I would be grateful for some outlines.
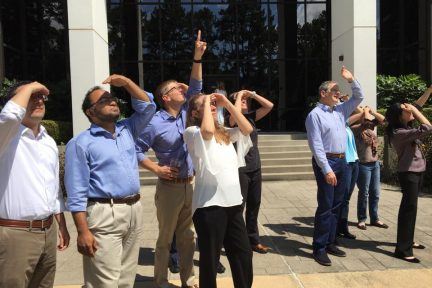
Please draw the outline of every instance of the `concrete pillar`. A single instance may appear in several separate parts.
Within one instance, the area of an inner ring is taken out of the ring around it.
[[[332,79],[340,83],[341,91],[351,93],[349,86],[346,82],[340,75],[341,66],[345,65],[348,69],[352,71],[361,84],[365,95],[365,100],[361,104],[376,108],[376,86],[377,56],[376,52],[377,48],[376,39],[376,0],[332,0],[331,5],[331,27],[332,41],[331,45],[332,53]]]
[[[89,122],[81,109],[81,105],[85,94],[88,89],[96,85],[100,85],[103,80],[109,76],[108,30],[107,25],[106,4],[105,0],[68,0],[69,47],[70,56],[72,106],[73,132],[76,135],[89,127]],[[109,89],[108,85],[104,88]]]

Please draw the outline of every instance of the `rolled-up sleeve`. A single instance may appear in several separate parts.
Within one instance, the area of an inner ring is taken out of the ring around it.
[[[130,128],[132,132],[135,139],[139,136],[151,120],[156,111],[156,104],[152,101],[147,102],[133,98],[131,98],[132,107],[135,112],[132,116],[124,120],[126,125]],[[151,93],[147,92],[148,95],[152,95]],[[149,96],[150,99],[153,99],[153,95],[152,97]]]
[[[186,98],[188,99],[197,94],[201,93],[202,89],[202,80],[197,80],[193,78],[190,78],[189,87],[186,93]]]
[[[341,104],[342,109],[345,119],[348,119],[359,104],[363,101],[364,97],[364,95],[363,91],[359,82],[355,79],[351,84],[352,93],[352,97],[347,101]]]
[[[321,135],[321,131],[319,130],[320,124],[318,120],[316,114],[310,113],[307,118],[305,123],[306,127],[309,146],[318,165],[321,169],[324,175],[328,173],[333,171],[330,166],[327,159],[323,144]]]
[[[73,139],[68,142],[66,149],[65,168],[65,184],[68,196],[67,201],[68,209],[72,212],[86,211],[87,201],[89,189],[90,177],[90,169],[84,149],[77,143],[77,139]]]
[[[0,155],[2,155],[16,135],[18,133],[21,122],[25,115],[26,109],[17,104],[12,101],[8,101],[4,107],[1,111],[0,116]]]

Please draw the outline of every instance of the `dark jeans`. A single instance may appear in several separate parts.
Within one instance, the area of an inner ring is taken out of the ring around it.
[[[380,169],[379,160],[374,162],[366,163],[359,163],[359,174],[357,184],[359,190],[358,195],[357,210],[358,222],[365,222],[367,218],[366,210],[369,202],[369,214],[371,223],[379,221],[378,212],[378,205],[380,194]]]
[[[348,225],[349,203],[350,199],[356,184],[359,172],[359,165],[358,161],[353,162],[348,162],[345,177],[345,181],[346,185],[345,188],[344,197],[341,205],[337,230],[341,233],[345,233],[348,232]]]
[[[340,206],[343,200],[345,189],[345,185],[346,160],[338,158],[328,158],[328,162],[337,178],[337,186],[332,186],[325,181],[325,176],[322,172],[320,167],[317,164],[314,158],[312,160],[313,168],[317,183],[318,190],[317,195],[318,206],[315,215],[313,242],[313,249],[314,253],[320,253],[324,252],[327,245],[334,244],[335,240],[337,226]]]
[[[253,280],[252,257],[252,251],[248,239],[244,220],[242,214],[242,208],[240,204],[239,206],[227,207],[212,206],[197,209],[192,217],[199,240],[200,251],[199,266],[199,287],[216,288],[216,282],[217,266],[222,246],[224,246],[227,257],[229,261],[235,288],[251,288]]]
[[[254,246],[260,243],[259,237],[258,222],[258,217],[261,200],[262,182],[261,168],[251,172],[243,172],[239,171],[239,176],[241,188],[243,199],[243,209],[245,206],[245,210],[246,227],[249,239],[250,244]]]
[[[424,173],[414,172],[399,172],[398,176],[402,192],[402,197],[398,217],[397,240],[395,253],[401,255],[399,256],[408,257],[413,256],[413,251],[412,247],[414,240],[414,235],[417,211],[418,196],[421,190],[423,182],[423,177]]]

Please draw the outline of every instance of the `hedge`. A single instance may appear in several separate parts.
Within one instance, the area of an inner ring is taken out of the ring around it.
[[[42,120],[42,124],[46,129],[49,135],[56,141],[57,145],[63,145],[67,143],[72,137],[73,135],[72,124],[73,123],[69,122],[50,120]]]

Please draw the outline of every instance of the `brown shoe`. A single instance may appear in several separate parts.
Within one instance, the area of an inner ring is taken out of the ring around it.
[[[260,243],[254,246],[252,246],[252,250],[258,253],[263,254],[265,254],[269,251],[267,250],[271,250],[271,248]]]

